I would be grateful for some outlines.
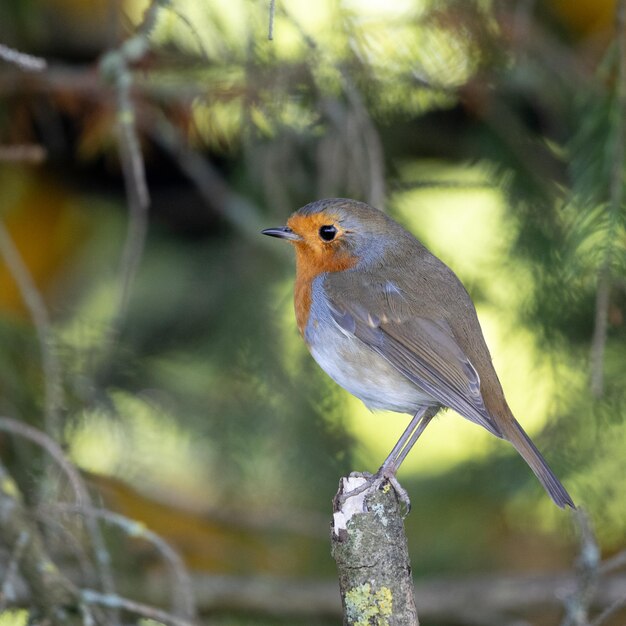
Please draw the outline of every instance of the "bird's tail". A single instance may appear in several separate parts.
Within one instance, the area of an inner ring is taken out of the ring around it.
[[[564,487],[552,471],[534,444],[514,417],[510,415],[511,419],[498,424],[506,439],[510,441],[532,470],[557,506],[564,508],[568,506],[574,509],[576,508],[572,499]]]

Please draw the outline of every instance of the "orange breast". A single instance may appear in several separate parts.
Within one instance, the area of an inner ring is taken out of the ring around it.
[[[296,320],[300,334],[304,337],[304,330],[308,321],[312,300],[312,282],[315,276],[298,271],[296,275],[296,279],[294,289],[294,305]]]
[[[294,292],[294,300],[296,320],[300,333],[304,338],[304,333],[309,317],[312,301],[312,282],[320,274],[330,272],[342,271],[353,267],[357,261],[356,257],[336,252],[329,245],[319,249],[312,248],[305,243],[295,242],[296,254],[296,278]]]

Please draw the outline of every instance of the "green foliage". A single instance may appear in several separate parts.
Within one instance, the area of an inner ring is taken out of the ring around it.
[[[569,149],[569,174],[571,182],[571,207],[567,207],[571,222],[568,226],[569,254],[567,259],[572,278],[587,280],[592,279],[606,263],[614,276],[624,275],[626,271],[626,160],[624,154],[624,143],[626,139],[626,110],[625,89],[620,80],[620,62],[615,45],[609,50],[597,76],[595,86],[577,99],[577,119],[581,120],[580,126],[573,134]]]

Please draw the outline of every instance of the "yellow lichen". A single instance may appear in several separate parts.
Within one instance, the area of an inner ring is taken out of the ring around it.
[[[40,571],[46,574],[50,574],[57,573],[58,569],[54,563],[48,559],[44,559],[40,562],[39,567]]]
[[[392,613],[392,600],[393,598],[391,590],[387,587],[382,587],[376,594],[377,601],[380,611],[382,615],[390,616]]]
[[[390,626],[387,618],[392,615],[393,596],[391,590],[387,587],[382,587],[377,591],[373,591],[369,582],[347,591],[345,598],[345,602],[346,616],[349,622],[355,626]]]
[[[0,485],[2,491],[9,496],[14,498],[18,496],[19,492],[14,481],[10,477],[6,476],[3,479]]]

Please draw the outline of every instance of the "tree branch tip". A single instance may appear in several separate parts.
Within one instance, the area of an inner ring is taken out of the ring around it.
[[[38,144],[14,144],[10,145],[0,145],[0,162],[17,163],[23,163],[35,165],[39,164],[46,160],[47,156],[47,152],[46,148]]]
[[[24,71],[39,72],[46,70],[48,68],[48,64],[45,59],[19,51],[4,44],[0,43],[0,58],[15,65]]]
[[[345,624],[355,625],[369,623],[383,624],[392,623],[401,626],[415,626],[419,623],[416,612],[407,542],[396,489],[384,477],[353,474],[341,479],[333,510],[333,532],[331,538],[331,553],[337,564]]]
[[[367,483],[367,479],[360,476],[347,476],[340,479],[338,491],[333,501],[333,533],[339,537],[347,531],[347,524],[354,515],[366,512],[366,503],[367,489],[363,489]],[[345,495],[354,492],[354,495]]]

